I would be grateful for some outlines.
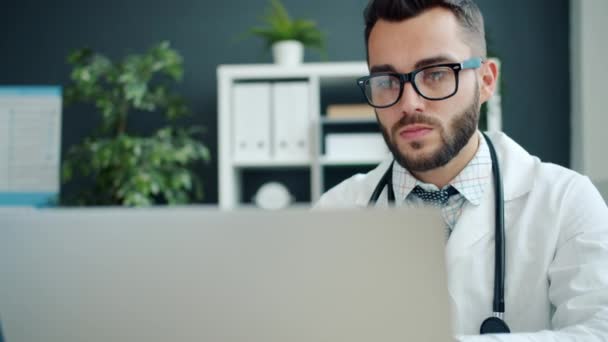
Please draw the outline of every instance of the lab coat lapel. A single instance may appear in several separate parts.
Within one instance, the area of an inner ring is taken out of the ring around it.
[[[467,202],[459,219],[448,240],[446,248],[446,258],[448,269],[458,258],[471,253],[471,246],[488,234],[493,233],[495,212],[494,207],[494,188],[492,182],[487,183],[483,198],[478,206],[472,204]]]
[[[478,206],[467,203],[447,243],[446,252],[447,264],[449,268],[458,258],[472,253],[471,246],[488,234],[494,234],[495,226],[495,209],[494,205],[495,187],[492,181],[487,183],[483,198]],[[533,185],[533,176],[535,161],[528,153],[502,133],[489,133],[490,137],[497,151],[498,162],[501,173],[503,183],[505,207],[511,201],[529,192]],[[507,222],[511,213],[505,209],[505,218]]]
[[[446,264],[448,272],[448,289],[451,297],[460,316],[465,315],[469,320],[471,313],[464,309],[468,307],[462,301],[467,299],[463,297],[465,282],[464,277],[470,277],[472,260],[480,258],[487,258],[488,263],[493,264],[494,252],[495,210],[494,204],[495,188],[493,182],[487,182],[483,198],[478,206],[467,203],[448,241],[446,248]],[[528,193],[533,186],[535,167],[538,161],[505,135],[501,133],[489,134],[497,150],[499,165],[503,179],[505,214],[505,231],[508,241],[510,232],[509,222],[516,213],[509,209],[511,202]],[[476,244],[483,242],[487,244],[491,244],[492,248],[476,248]]]

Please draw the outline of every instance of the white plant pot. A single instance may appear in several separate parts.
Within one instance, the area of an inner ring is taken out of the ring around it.
[[[272,49],[273,57],[275,64],[287,66],[292,66],[301,64],[303,62],[304,48],[303,44],[301,42],[293,40],[288,40],[284,41],[280,41],[272,45]]]

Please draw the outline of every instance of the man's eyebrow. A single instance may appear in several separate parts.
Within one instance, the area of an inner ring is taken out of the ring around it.
[[[454,58],[446,55],[439,55],[420,60],[415,64],[414,69],[418,69],[438,64],[451,63],[457,63]],[[398,72],[394,66],[389,64],[385,64],[381,65],[375,65],[370,68],[370,74],[376,73],[389,72]]]
[[[388,72],[396,72],[396,70],[393,66],[388,64],[384,64],[384,65],[371,66],[370,71],[371,74],[375,73]]]
[[[415,69],[419,69],[425,67],[437,64],[450,63],[457,63],[453,58],[446,55],[437,55],[439,56],[435,56],[423,59],[417,62],[414,67]]]

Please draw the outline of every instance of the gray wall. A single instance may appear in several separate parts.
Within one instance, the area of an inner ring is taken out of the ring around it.
[[[217,202],[216,65],[236,63],[269,62],[271,57],[264,52],[262,43],[254,38],[238,40],[238,36],[255,23],[268,2],[261,0],[220,1],[180,0],[169,1],[153,0],[114,0],[102,1],[80,0],[30,1],[4,1],[0,8],[0,84],[67,84],[70,70],[64,59],[71,49],[87,46],[117,58],[129,52],[140,52],[160,40],[169,40],[185,57],[186,76],[179,89],[187,98],[196,115],[187,122],[207,126],[205,141],[212,150],[213,162],[201,170],[207,189],[206,203]],[[503,61],[504,92],[503,109],[505,131],[532,153],[545,160],[569,166],[569,120],[570,116],[568,0],[556,0],[551,2],[522,0],[477,0],[485,15],[493,50]],[[361,60],[365,57],[362,36],[363,27],[361,15],[366,0],[283,0],[292,15],[315,19],[327,34],[329,61]],[[96,125],[89,112],[69,108],[64,111],[63,136],[63,150],[82,139]],[[133,120],[133,126],[142,131],[150,130],[161,122],[158,117],[140,117]],[[319,57],[311,52],[305,60],[316,61]]]

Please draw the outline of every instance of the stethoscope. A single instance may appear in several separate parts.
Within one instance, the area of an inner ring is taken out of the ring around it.
[[[504,314],[505,310],[504,297],[505,261],[505,242],[504,219],[503,187],[496,152],[492,142],[486,134],[482,133],[489,147],[492,165],[493,182],[495,187],[495,268],[494,286],[493,316],[488,318],[481,324],[480,331],[481,334],[499,333],[510,333],[510,329],[504,320]],[[380,180],[373,192],[368,203],[369,206],[375,205],[384,188],[386,187],[389,204],[395,204],[395,196],[392,181],[393,162]]]

